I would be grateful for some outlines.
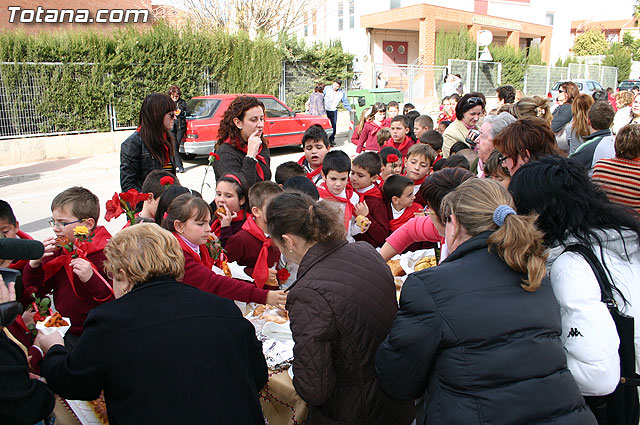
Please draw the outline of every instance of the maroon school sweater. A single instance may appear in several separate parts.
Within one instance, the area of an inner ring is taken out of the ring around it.
[[[366,233],[355,235],[354,239],[358,241],[365,241],[369,243],[374,247],[381,247],[384,243],[386,239],[390,234],[388,210],[383,200],[374,196],[365,196],[364,199],[369,209],[369,215],[367,216],[372,223]]]
[[[267,290],[257,288],[251,284],[224,276],[218,275],[201,263],[197,261],[188,253],[184,253],[185,261],[185,273],[182,282],[218,296],[234,300],[245,302],[256,302],[262,304],[266,304]]]
[[[68,332],[74,335],[81,336],[84,322],[89,312],[94,308],[104,303],[114,299],[113,295],[100,278],[96,276],[95,272],[87,282],[81,282],[78,277],[74,274],[74,283],[78,296],[74,293],[66,273],[64,267],[43,283],[44,276],[43,265],[62,254],[62,248],[58,248],[51,257],[45,257],[42,264],[33,269],[28,263],[24,268],[22,277],[25,293],[35,289],[37,296],[42,296],[52,291],[55,308],[64,317],[68,317],[71,322],[71,327]],[[92,262],[103,277],[111,284],[104,271],[103,264],[106,258],[102,250],[87,255],[87,259]],[[107,298],[107,301],[96,301],[96,299],[101,300]]]
[[[262,242],[250,234],[247,230],[242,229],[229,238],[225,247],[229,262],[236,261],[240,266],[245,266],[245,273],[253,278],[253,271],[262,247]],[[280,250],[273,245],[268,250],[267,263],[270,269],[275,268],[278,264],[280,257]]]

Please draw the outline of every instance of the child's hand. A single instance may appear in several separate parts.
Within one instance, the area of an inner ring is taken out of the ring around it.
[[[220,219],[221,225],[221,227],[225,227],[230,226],[231,223],[233,219],[237,217],[237,213],[235,212],[232,213],[225,205],[226,214]]]
[[[75,273],[82,282],[87,282],[93,275],[93,270],[90,262],[82,258],[75,258],[70,261],[70,266],[72,267],[73,273]]]
[[[414,217],[419,217],[426,216],[426,214],[423,210],[419,210],[421,211],[418,211],[414,213]]]
[[[360,202],[355,205],[354,210],[356,216],[359,215],[368,216],[369,214],[369,209],[365,201],[362,202]]]
[[[268,284],[269,282],[274,283],[272,282],[277,282],[277,271],[273,268],[272,268],[267,271],[269,271]]]
[[[272,290],[267,293],[266,303],[270,305],[274,305],[282,309],[286,308],[285,307],[287,295],[284,291],[278,290],[280,291],[274,291]]]
[[[53,255],[53,253],[57,248],[56,244],[55,237],[47,237],[42,242],[44,246],[44,252],[43,256],[39,259],[35,260],[30,260],[29,265],[33,268],[37,268],[41,263],[44,258]]]
[[[25,325],[35,324],[34,319],[35,311],[32,306],[29,306],[29,308],[23,312],[22,316],[23,322],[24,320]]]
[[[361,228],[361,233],[366,233],[370,227],[371,223],[370,219],[369,221],[368,219],[363,226]]]

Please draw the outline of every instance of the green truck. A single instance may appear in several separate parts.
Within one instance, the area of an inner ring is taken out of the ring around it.
[[[403,93],[397,89],[385,88],[349,90],[347,94],[348,101],[355,112],[354,126],[357,123],[363,110],[370,107],[377,102],[382,102],[386,104],[391,101],[397,101],[401,106],[404,102]]]

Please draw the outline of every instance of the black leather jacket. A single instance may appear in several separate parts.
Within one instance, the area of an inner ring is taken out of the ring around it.
[[[134,131],[121,145],[120,160],[120,180],[121,188],[123,192],[133,188],[141,192],[142,185],[148,173],[156,169],[162,169],[163,165],[156,159],[146,147],[138,131]],[[171,160],[173,166],[173,158]],[[175,168],[172,172],[175,172]]]

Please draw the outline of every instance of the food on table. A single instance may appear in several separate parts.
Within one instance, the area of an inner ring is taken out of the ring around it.
[[[69,326],[69,323],[66,322],[58,312],[56,312],[47,321],[44,326],[47,327],[58,327]]]
[[[225,261],[221,261],[221,269],[226,276],[228,277],[232,277],[232,274],[229,267],[227,262]]]
[[[369,224],[370,226],[370,221],[366,216],[362,215],[358,215],[355,219],[355,224],[362,230],[364,230]]]
[[[106,405],[104,397],[104,393],[101,393],[99,398],[95,400],[88,402],[91,408],[98,419],[101,425],[109,425],[108,417],[107,412]]]
[[[400,291],[402,289],[403,283],[402,279],[398,278],[395,278],[394,280],[396,291]]]
[[[253,310],[253,316],[256,316],[260,319],[269,322],[273,322],[278,324],[282,324],[286,323],[289,319],[288,312],[284,310],[270,306],[264,305],[260,305]]]
[[[387,263],[389,266],[394,277],[395,276],[404,276],[406,273],[400,264],[400,260],[389,260]]]
[[[429,256],[421,259],[417,262],[416,262],[414,266],[414,270],[417,271],[423,270],[437,265],[436,257],[434,256]]]
[[[222,206],[215,211],[215,213],[221,220],[224,216],[226,216],[227,212],[225,208]]]
[[[257,307],[256,307],[254,311],[253,312],[253,316],[258,316],[265,312],[268,308],[266,305],[261,305]]]

